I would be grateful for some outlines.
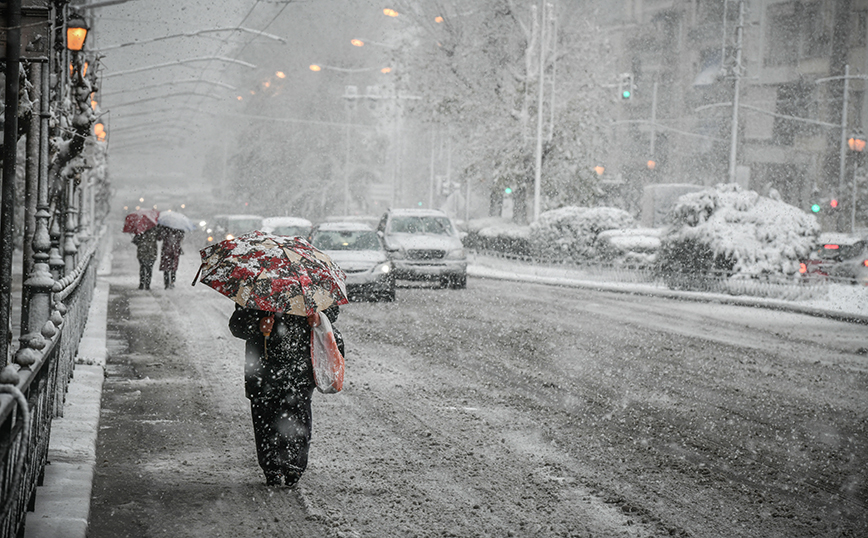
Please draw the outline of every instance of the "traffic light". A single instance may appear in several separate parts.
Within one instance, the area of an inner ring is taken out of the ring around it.
[[[506,187],[504,190],[504,193],[507,194],[511,194],[513,191],[510,187]]]
[[[820,209],[820,205],[816,203],[814,203],[811,207],[811,211],[814,213],[819,213],[821,208]]]
[[[830,200],[830,207],[834,209],[838,207],[838,200],[834,198]]]
[[[627,100],[631,99],[633,92],[634,87],[633,84],[633,73],[624,73],[620,75],[619,84],[619,94],[623,100]]]

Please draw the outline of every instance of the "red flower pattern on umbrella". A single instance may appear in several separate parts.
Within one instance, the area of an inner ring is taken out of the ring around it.
[[[244,307],[307,316],[325,309],[334,304],[347,304],[345,274],[327,255],[300,238],[274,235],[257,230],[207,247],[200,251],[202,261],[197,279]]]

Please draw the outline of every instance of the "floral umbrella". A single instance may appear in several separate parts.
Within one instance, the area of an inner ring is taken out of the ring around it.
[[[125,217],[123,233],[132,233],[137,235],[155,227],[158,223],[159,213],[156,209],[141,209],[129,214]]]
[[[306,316],[324,310],[334,304],[347,304],[345,274],[328,256],[300,238],[274,235],[256,230],[232,239],[228,239],[207,247],[200,251],[202,263],[193,285],[198,280],[230,298],[243,307]]]

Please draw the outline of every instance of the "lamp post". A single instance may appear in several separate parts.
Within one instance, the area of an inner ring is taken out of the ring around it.
[[[851,233],[855,233],[855,221],[857,198],[857,172],[859,168],[862,153],[866,146],[866,139],[860,130],[855,130],[848,140],[848,145],[851,151],[855,152],[856,156],[854,164],[852,183],[852,193],[850,203],[851,214],[850,217],[850,229]]]

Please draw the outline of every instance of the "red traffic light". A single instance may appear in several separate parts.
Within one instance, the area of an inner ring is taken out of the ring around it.
[[[833,208],[837,208],[838,206],[838,200],[836,199],[831,199],[830,202],[830,206]]]

